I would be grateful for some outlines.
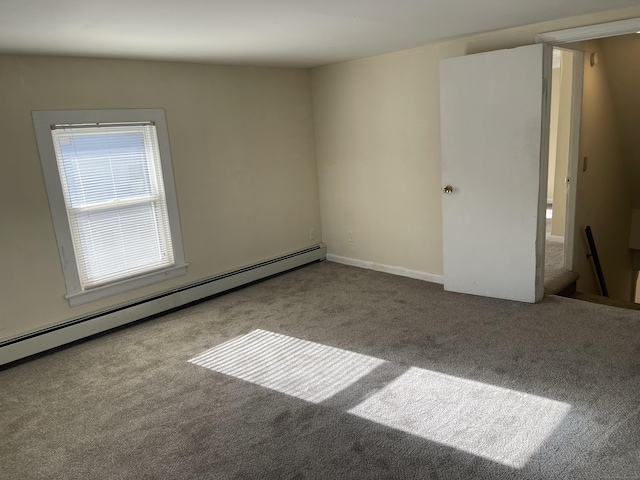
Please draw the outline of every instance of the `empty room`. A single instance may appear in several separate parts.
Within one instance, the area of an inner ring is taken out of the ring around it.
[[[640,478],[640,313],[635,302],[640,253],[640,164],[635,156],[634,37],[640,30],[640,0],[505,1],[275,1],[92,2],[0,1],[0,198],[0,479],[573,479]]]

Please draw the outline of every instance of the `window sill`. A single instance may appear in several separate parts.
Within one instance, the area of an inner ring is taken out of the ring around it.
[[[81,305],[97,300],[153,284],[172,278],[184,275],[186,274],[188,264],[184,264],[174,266],[161,270],[152,272],[117,282],[76,293],[66,295],[69,305],[73,307]]]

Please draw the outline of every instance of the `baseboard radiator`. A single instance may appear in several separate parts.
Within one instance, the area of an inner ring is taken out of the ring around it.
[[[0,365],[4,365],[117,327],[155,315],[172,310],[223,292],[326,258],[326,245],[322,243],[317,245],[222,274],[118,307],[72,320],[25,335],[0,342]]]

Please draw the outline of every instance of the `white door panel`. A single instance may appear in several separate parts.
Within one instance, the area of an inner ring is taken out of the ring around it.
[[[531,302],[539,301],[543,297],[544,211],[546,200],[546,172],[548,160],[548,101],[545,87],[551,67],[550,48],[540,44],[513,49],[442,60],[441,65],[441,96],[442,186],[452,185],[452,193],[443,195],[443,232],[444,282],[446,290],[492,297]]]

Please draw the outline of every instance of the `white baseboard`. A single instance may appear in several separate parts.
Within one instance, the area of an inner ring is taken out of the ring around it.
[[[338,263],[381,272],[397,275],[444,285],[444,277],[440,275],[407,269],[406,268],[387,265],[335,255],[331,254],[326,254],[326,260]]]

